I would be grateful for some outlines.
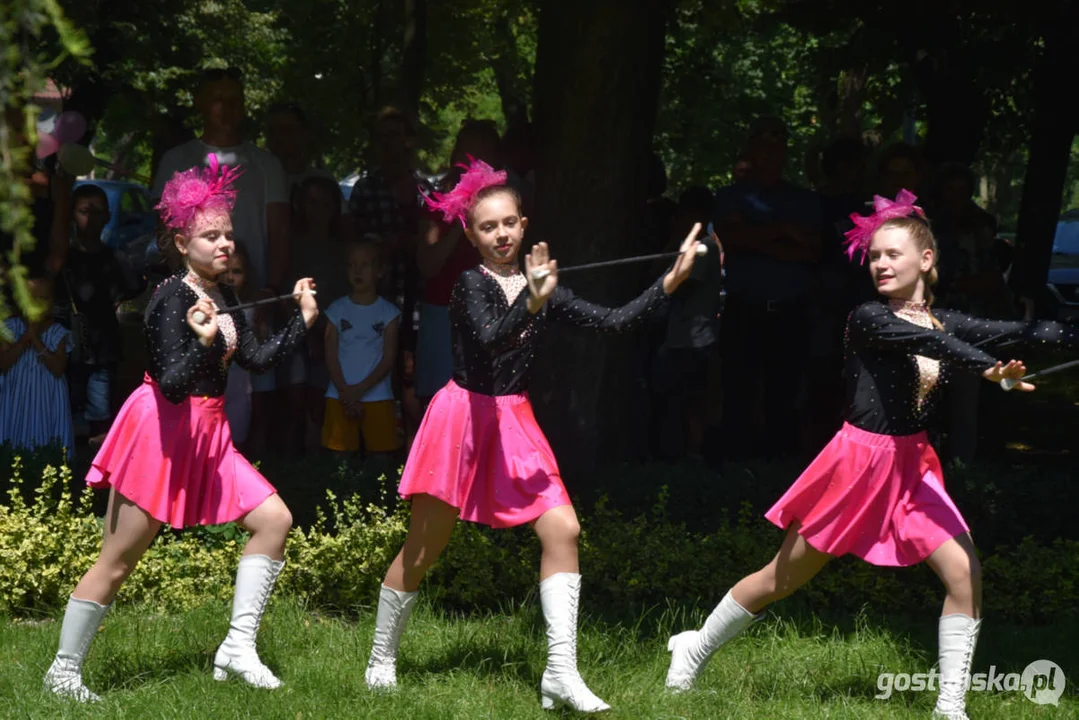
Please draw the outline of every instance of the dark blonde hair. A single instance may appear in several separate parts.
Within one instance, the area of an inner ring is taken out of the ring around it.
[[[905,230],[920,252],[930,249],[933,253],[933,264],[929,271],[923,274],[925,282],[925,302],[934,326],[939,330],[944,331],[943,326],[932,313],[931,308],[935,298],[931,288],[940,280],[937,265],[939,256],[938,245],[929,223],[926,219],[914,215],[890,219],[882,223],[874,233],[889,229],[898,229]]]
[[[516,205],[519,217],[522,213],[522,200],[519,192],[513,187],[506,185],[492,185],[482,189],[475,194],[469,203],[466,215],[466,221],[469,228],[473,226],[474,219],[473,215],[476,208],[481,202],[496,195],[504,194],[510,196]]]
[[[345,243],[345,258],[350,257],[352,252],[360,249],[369,248],[373,250],[375,255],[375,267],[380,274],[384,271],[389,258],[389,252],[383,237],[374,233],[365,233],[361,235],[354,235],[348,238]]]

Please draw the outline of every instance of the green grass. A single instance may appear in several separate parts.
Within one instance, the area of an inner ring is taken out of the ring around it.
[[[0,623],[0,715],[5,718],[369,718],[551,718],[539,708],[537,689],[546,658],[542,619],[533,600],[497,616],[445,617],[420,606],[405,636],[399,668],[400,689],[391,695],[368,692],[362,677],[373,629],[373,613],[363,612],[357,622],[313,614],[283,598],[277,598],[264,622],[260,643],[261,655],[286,684],[279,691],[257,691],[234,680],[220,685],[210,677],[212,655],[227,626],[227,606],[217,604],[179,615],[151,616],[129,606],[111,613],[93,647],[85,674],[88,686],[105,696],[102,704],[86,707],[59,700],[41,690],[41,678],[54,653],[59,623]],[[628,625],[585,619],[580,645],[581,670],[592,688],[615,707],[609,718],[928,718],[935,698],[932,693],[898,693],[886,701],[874,699],[879,670],[925,673],[935,659],[935,622],[931,617],[906,626],[849,617],[836,626],[813,619],[784,620],[780,611],[719,651],[693,693],[675,696],[662,691],[668,658],[664,641],[671,628],[679,630],[700,622],[701,612],[655,611]],[[1020,671],[1033,659],[1048,658],[1073,675],[1059,707],[1035,705],[1017,693],[972,693],[968,707],[972,718],[1079,718],[1074,669],[1079,666],[1076,627],[1017,628],[988,623],[985,627],[974,670]]]

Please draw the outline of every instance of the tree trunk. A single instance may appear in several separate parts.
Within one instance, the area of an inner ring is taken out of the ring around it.
[[[403,46],[401,76],[403,109],[413,117],[418,117],[419,104],[423,88],[427,55],[427,0],[405,0],[405,28]]]
[[[581,0],[571,3],[549,0],[541,6],[536,76],[535,117],[539,138],[536,224],[530,228],[530,239],[550,242],[552,254],[563,266],[624,255],[637,251],[644,244],[640,232],[645,208],[647,175],[660,86],[667,2],[650,0],[629,4],[613,0]],[[532,378],[538,416],[567,474],[578,482],[600,462],[624,458],[631,446],[641,447],[640,439],[631,434],[633,414],[648,401],[633,384],[632,372],[639,336],[598,337],[594,332],[560,326],[552,327]],[[605,270],[567,277],[561,282],[588,299],[613,306],[630,299],[638,290],[639,267],[624,272]]]
[[[528,115],[518,75],[520,70],[521,60],[517,51],[516,42],[509,20],[508,9],[503,5],[494,21],[495,27],[491,36],[496,48],[489,58],[499,93],[503,116],[507,123],[513,118],[520,117],[522,113]]]
[[[961,44],[963,33],[956,18],[950,17],[941,20],[929,33],[930,50],[916,63],[915,69],[921,97],[925,99],[927,127],[924,154],[927,161],[933,166],[948,162],[957,162],[969,166],[976,158],[989,116],[989,103],[983,90],[978,84],[976,77],[979,59]]]
[[[384,38],[389,23],[386,0],[379,0],[376,7],[374,24],[370,38],[370,60],[368,66],[369,87],[363,88],[363,96],[369,99],[368,106],[377,108],[384,101],[382,63],[385,51]]]
[[[1079,41],[1079,11],[1076,3],[1069,3],[1069,9],[1046,27],[1043,57],[1035,70],[1035,105],[1029,154],[1023,187],[1017,228],[1018,264],[1014,278],[1015,290],[1022,296],[1038,299],[1043,297],[1052,253],[1052,245],[1059,216],[1072,143],[1079,126],[1069,94],[1063,90],[1073,81],[1079,69],[1079,56],[1073,51]]]

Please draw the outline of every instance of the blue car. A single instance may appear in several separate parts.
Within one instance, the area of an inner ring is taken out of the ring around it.
[[[129,258],[135,267],[141,267],[148,245],[152,245],[156,232],[157,216],[148,190],[143,185],[128,181],[104,180],[80,180],[75,183],[76,187],[83,185],[96,185],[104,190],[108,198],[111,217],[102,234],[103,243]]]
[[[1079,320],[1079,211],[1073,211],[1064,215],[1058,223],[1054,241],[1052,258],[1047,280],[1047,290],[1054,307],[1056,319],[1065,322],[1073,322]]]

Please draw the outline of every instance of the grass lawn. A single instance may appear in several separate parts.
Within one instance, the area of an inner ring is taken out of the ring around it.
[[[228,607],[219,603],[179,615],[151,616],[124,606],[108,616],[84,672],[89,687],[105,696],[101,705],[81,706],[54,698],[41,690],[41,680],[56,648],[59,623],[0,620],[0,714],[5,718],[404,718],[554,718],[539,708],[538,687],[546,656],[542,620],[534,598],[497,616],[442,617],[421,604],[405,637],[399,667],[400,690],[393,694],[373,694],[364,687],[363,672],[373,630],[373,612],[362,612],[356,621],[316,615],[283,598],[276,598],[264,622],[260,645],[262,657],[286,683],[280,691],[259,691],[233,680],[221,685],[210,678],[212,655],[226,629]],[[668,660],[664,640],[672,626],[680,630],[701,620],[700,612],[655,611],[628,625],[585,619],[580,647],[581,668],[592,688],[613,706],[616,718],[928,718],[936,695],[930,692],[897,693],[887,700],[876,700],[878,672],[927,672],[935,660],[935,618],[915,622],[842,617],[838,625],[783,617],[782,602],[771,616],[718,652],[693,693],[676,696],[662,690]],[[1077,626],[1031,628],[997,625],[986,623],[974,671],[1020,672],[1033,659],[1051,659],[1072,675],[1060,706],[1037,706],[1018,692],[971,693],[968,709],[972,718],[1079,718]]]

